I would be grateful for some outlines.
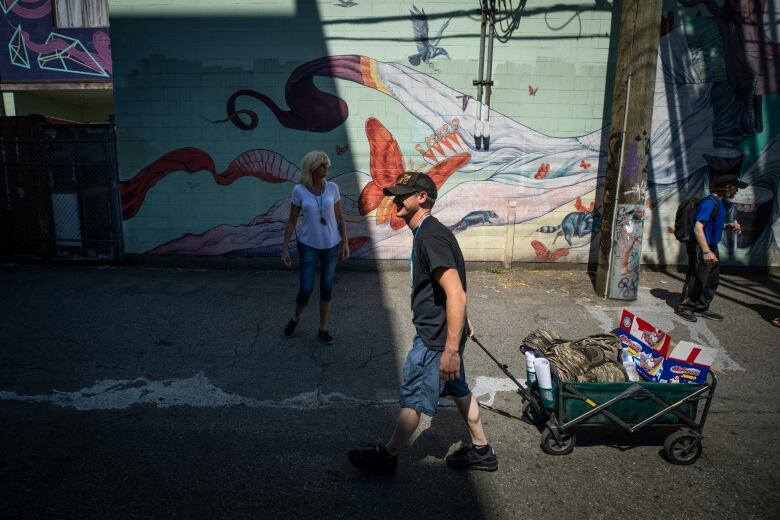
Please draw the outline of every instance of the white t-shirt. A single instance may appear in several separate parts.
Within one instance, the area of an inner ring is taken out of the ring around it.
[[[339,244],[341,238],[335,217],[334,206],[340,199],[340,194],[337,184],[327,181],[325,188],[321,196],[316,196],[303,185],[299,184],[294,187],[291,198],[291,203],[301,208],[300,217],[301,224],[298,228],[298,240],[307,246],[319,249],[329,249]],[[325,219],[325,226],[321,222],[321,218]]]

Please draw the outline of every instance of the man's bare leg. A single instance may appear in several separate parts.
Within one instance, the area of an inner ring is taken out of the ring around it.
[[[480,446],[488,444],[482,424],[479,405],[475,397],[471,393],[467,396],[453,398],[460,413],[466,423],[472,443]]]
[[[401,408],[398,413],[394,431],[390,440],[385,446],[386,450],[393,456],[396,456],[407,444],[412,435],[416,430],[420,421],[420,412],[409,408]]]

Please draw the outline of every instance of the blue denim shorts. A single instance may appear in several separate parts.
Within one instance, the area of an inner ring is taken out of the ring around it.
[[[469,395],[470,391],[465,379],[465,373],[463,361],[463,351],[465,344],[460,347],[461,361],[459,379],[448,381],[441,380],[439,376],[439,369],[442,352],[427,348],[420,336],[415,336],[411,350],[407,356],[403,370],[403,382],[400,389],[400,407],[405,408],[410,408],[431,417],[435,416],[438,406],[439,398],[448,396],[463,397]]]

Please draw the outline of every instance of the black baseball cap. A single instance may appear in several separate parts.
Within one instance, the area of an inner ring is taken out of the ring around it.
[[[719,176],[715,179],[715,186],[719,188],[723,188],[729,186],[734,186],[742,189],[746,188],[748,184],[738,178],[737,175],[731,174],[727,174]]]
[[[387,196],[392,196],[409,194],[419,192],[426,192],[429,198],[433,199],[437,199],[437,190],[436,186],[432,180],[427,174],[419,172],[405,172],[397,179],[395,185],[383,189],[383,193]]]

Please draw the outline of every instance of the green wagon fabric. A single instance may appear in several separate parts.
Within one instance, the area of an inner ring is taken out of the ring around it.
[[[689,396],[704,385],[690,385],[644,382],[634,383],[630,382],[616,383],[581,383],[567,382],[566,385],[576,389],[584,395],[599,405],[617,396],[634,384],[638,384],[650,391],[653,395],[671,405]],[[647,397],[637,397],[620,401],[605,409],[625,422],[631,424],[640,422],[650,417],[664,408]],[[580,416],[592,409],[589,404],[580,399],[572,397],[565,397],[564,401],[562,422],[567,422]],[[696,420],[698,400],[694,400],[681,406],[679,410],[691,419]],[[674,424],[682,422],[671,412],[655,420],[652,424]],[[581,424],[591,424],[612,423],[610,419],[600,413],[585,421]],[[557,398],[557,388],[555,394]]]

